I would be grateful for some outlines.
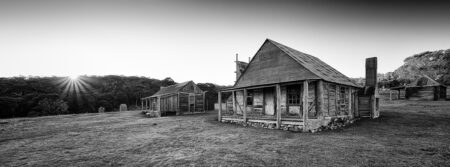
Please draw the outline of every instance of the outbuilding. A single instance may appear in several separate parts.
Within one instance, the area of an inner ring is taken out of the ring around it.
[[[144,111],[157,111],[161,113],[161,115],[173,114],[180,115],[188,113],[203,112],[205,111],[205,92],[200,89],[193,81],[188,81],[186,82],[180,83],[166,87],[161,87],[160,90],[151,96],[147,97],[141,99],[142,109]]]
[[[423,75],[423,76],[417,79],[405,87],[405,98],[409,100],[445,100],[446,98],[446,86],[443,85],[429,77],[430,76]]]

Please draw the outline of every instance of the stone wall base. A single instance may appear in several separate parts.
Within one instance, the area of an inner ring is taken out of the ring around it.
[[[310,119],[303,123],[304,122],[287,123],[281,124],[279,130],[291,131],[298,132],[310,132],[314,133],[327,130],[332,130],[339,129],[354,123],[357,119],[346,116],[340,116],[338,117],[327,117],[319,119]],[[229,123],[244,126],[244,127],[249,126],[258,127],[256,128],[276,129],[276,121],[255,120],[246,122],[242,119],[222,119],[221,123]],[[305,126],[307,128],[302,128]]]

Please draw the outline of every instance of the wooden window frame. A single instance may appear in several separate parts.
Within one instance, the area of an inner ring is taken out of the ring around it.
[[[349,111],[347,111],[348,107],[348,102],[349,88],[344,86],[339,86],[339,110],[340,114],[342,112],[346,112],[348,114]]]
[[[301,106],[302,102],[301,91],[301,87],[298,85],[293,85],[291,86],[287,86],[286,89],[286,104],[290,106]]]
[[[247,106],[253,106],[254,102],[253,103],[254,91],[252,90],[247,90],[247,98],[246,102]]]

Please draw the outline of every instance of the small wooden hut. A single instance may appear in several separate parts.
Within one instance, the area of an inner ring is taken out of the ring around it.
[[[237,68],[237,79],[233,87],[221,90],[219,93],[218,120],[224,122],[232,122],[279,129],[303,129],[303,131],[316,130],[323,126],[332,126],[337,122],[352,122],[354,118],[363,116],[359,113],[358,107],[366,107],[370,112],[368,116],[375,118],[379,116],[378,109],[371,100],[375,100],[374,96],[364,96],[367,95],[373,95],[376,89],[371,89],[372,94],[368,93],[358,93],[362,90],[362,86],[357,85],[349,78],[316,57],[303,53],[267,38],[261,47],[242,72],[238,71],[243,64],[236,60]],[[375,79],[368,79],[376,84],[376,80],[376,63],[371,63],[375,68],[370,71],[371,76],[375,77]],[[226,101],[227,106],[224,112],[222,106],[222,95],[230,94]],[[365,97],[365,103],[358,103],[358,94],[360,94]],[[376,59],[370,59],[369,62],[376,61]]]
[[[446,99],[446,95],[447,87],[439,83],[431,78],[425,75],[424,75],[404,87],[405,93],[405,98],[409,100],[444,100]]]
[[[177,84],[166,87],[161,87],[161,89],[152,96],[146,97],[141,99],[142,109],[143,110],[159,111],[162,115],[166,115],[171,113],[175,113],[177,115],[181,115],[185,113],[204,112],[205,110],[205,92],[200,89],[193,81],[188,81],[181,83]]]
[[[446,94],[447,92],[446,99],[449,100],[450,100],[450,86],[447,86]]]

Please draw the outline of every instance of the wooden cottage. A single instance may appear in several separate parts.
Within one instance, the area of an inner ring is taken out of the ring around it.
[[[291,129],[307,131],[309,130],[313,131],[317,130],[323,126],[332,126],[338,122],[352,122],[355,117],[368,116],[375,118],[379,115],[373,106],[375,97],[366,98],[367,103],[362,104],[366,106],[359,106],[358,99],[359,94],[366,97],[364,91],[363,87],[356,84],[349,78],[316,57],[303,53],[269,39],[267,39],[248,64],[243,71],[236,71],[237,79],[233,87],[221,90],[219,94],[218,120],[224,122],[241,123],[245,125],[262,126],[270,128],[282,129]],[[368,115],[361,115],[357,107],[365,107],[369,109]],[[225,111],[222,106],[222,96],[229,95],[226,101]],[[372,76],[376,77],[376,62],[375,65],[375,70],[371,70]],[[242,66],[242,63],[235,62],[238,66]],[[371,80],[376,82],[376,78]],[[372,89],[372,95],[373,96],[374,89]]]
[[[399,96],[401,91],[404,91],[405,99],[412,100],[444,100],[446,99],[446,95],[447,87],[443,85],[425,75],[405,86],[401,87],[392,88],[392,90],[396,90],[399,91]]]
[[[161,89],[153,95],[148,97],[142,98],[142,110],[159,111],[162,115],[166,115],[171,113],[175,113],[176,115],[180,115],[184,113],[205,112],[205,92],[200,89],[193,81],[188,81],[181,83],[177,84],[166,87],[161,87]]]

